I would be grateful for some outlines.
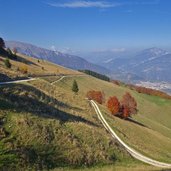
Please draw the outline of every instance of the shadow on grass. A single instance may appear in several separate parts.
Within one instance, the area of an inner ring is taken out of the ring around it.
[[[28,79],[28,77],[27,76],[23,77],[25,76],[19,77],[11,78],[5,74],[0,73],[0,82],[6,82],[10,81],[19,80]]]
[[[92,122],[87,120],[80,116],[78,116],[62,111],[56,108],[62,107],[63,108],[73,109],[73,107],[66,104],[53,98],[46,95],[46,94],[39,90],[34,87],[28,86],[29,85],[17,84],[10,84],[12,85],[1,86],[0,89],[0,109],[2,110],[6,110],[10,109],[14,110],[19,113],[27,112],[42,117],[47,118],[51,118],[59,120],[61,123],[70,122],[81,122],[94,126],[98,126]]]
[[[139,122],[134,120],[131,118],[127,118],[126,121],[128,121],[143,127],[149,128],[149,127]]]
[[[0,74],[0,82],[3,81],[1,82],[6,81],[12,81],[12,79],[6,75],[1,73]]]
[[[32,65],[39,66],[37,64],[31,61],[26,59],[19,56],[18,55],[16,61],[18,61],[24,63],[28,65]]]
[[[124,119],[126,121],[131,122],[140,126],[144,127],[149,128],[149,127],[137,121],[132,119],[133,118],[127,118],[125,119],[118,115],[115,115],[116,117],[123,120]]]

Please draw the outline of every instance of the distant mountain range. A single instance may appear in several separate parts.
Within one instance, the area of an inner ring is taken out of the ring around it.
[[[121,80],[126,82],[151,81],[160,81],[171,82],[171,53],[162,49],[158,48],[154,48],[146,49],[142,51],[136,53],[132,53],[132,57],[130,52],[127,57],[126,51],[119,53],[115,53],[112,59],[112,52],[108,57],[108,54],[105,58],[104,51],[102,56],[95,56],[90,60],[90,56],[88,61],[80,57],[78,56],[62,53],[58,51],[54,51],[42,48],[26,43],[11,41],[7,41],[5,46],[12,48],[17,48],[18,52],[31,56],[38,58],[47,60],[60,65],[70,68],[78,70],[86,70],[84,69],[90,70],[111,76],[114,80],[115,79]],[[92,61],[95,63],[89,62]],[[118,59],[117,57],[118,54]]]
[[[6,47],[13,48],[17,48],[18,52],[23,54],[41,59],[47,60],[49,61],[69,68],[78,70],[79,69],[84,70],[86,69],[98,72],[104,74],[109,74],[110,72],[110,70],[96,64],[94,64],[78,56],[71,55],[62,53],[58,51],[54,51],[43,48],[38,47],[34,45],[26,43],[14,41],[6,41]]]
[[[114,74],[114,76],[117,76],[117,78],[127,82],[136,82],[140,80],[149,81],[162,81],[171,82],[171,75],[170,77],[171,71],[171,53],[162,49],[158,48],[150,48],[139,52],[135,55],[131,57],[127,58],[114,58],[102,64],[105,68],[110,68]]]

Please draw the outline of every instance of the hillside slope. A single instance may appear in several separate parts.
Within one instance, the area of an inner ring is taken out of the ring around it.
[[[51,84],[54,81],[59,79],[61,75],[83,75],[82,73],[64,68],[45,61],[38,61],[36,59],[20,55],[23,59],[28,60],[27,63],[9,60],[13,64],[11,69],[6,69],[2,60],[0,63],[1,74],[8,79],[16,79],[16,76],[26,77],[28,74],[22,74],[16,69],[21,65],[26,65],[29,74],[33,74],[37,76],[41,76],[37,80],[26,83],[13,84],[0,86],[0,136],[0,168],[7,170],[17,170],[23,168],[24,171],[30,168],[37,170],[48,169],[65,166],[79,167],[90,166],[97,164],[113,164],[121,161],[134,162],[134,160],[108,135],[99,122],[94,111],[88,101],[81,95],[75,95],[70,91],[65,91],[62,89]],[[60,75],[54,76],[47,76],[47,74],[54,74],[57,69]],[[44,66],[44,70],[40,69]],[[49,72],[44,72],[45,69]]]
[[[66,166],[70,167],[102,165],[111,164],[128,167],[142,167],[148,170],[148,166],[142,164],[135,160],[116,142],[112,138],[106,131],[100,123],[94,110],[90,104],[85,98],[87,91],[94,89],[104,91],[106,98],[114,94],[120,98],[127,90],[134,96],[138,103],[139,114],[135,118],[139,124],[111,116],[104,105],[100,106],[106,119],[122,139],[131,146],[146,155],[160,161],[171,162],[171,112],[171,101],[147,95],[139,94],[125,87],[117,86],[111,83],[94,78],[90,76],[83,76],[78,72],[54,65],[45,61],[43,66],[47,71],[33,69],[34,67],[38,67],[43,64],[35,59],[24,56],[25,59],[31,59],[37,66],[30,64],[26,67],[30,68],[30,74],[35,74],[36,71],[38,75],[45,75],[35,80],[27,83],[6,85],[0,86],[0,154],[0,167],[6,170],[11,168],[16,170],[21,169],[25,170],[29,168],[39,170],[43,170],[53,169]],[[3,74],[9,77],[9,73],[13,72],[14,76],[18,75],[17,67],[18,63],[12,60],[13,66],[11,69],[6,69],[1,61],[0,68],[5,73]],[[77,80],[80,90],[77,96],[71,90],[73,80]],[[45,76],[47,72],[48,74],[54,73],[57,69],[61,73],[56,76]],[[60,79],[63,74],[70,74],[70,77],[66,77],[59,81],[53,84],[53,82]],[[20,65],[24,62],[19,62]]]
[[[126,92],[130,92],[135,98],[138,104],[138,111],[139,109],[138,115],[134,116],[134,119],[138,122],[131,122],[126,120],[122,120],[116,117],[111,116],[107,110],[105,105],[100,106],[101,109],[107,120],[114,129],[123,140],[131,146],[146,155],[157,160],[167,162],[171,162],[171,120],[171,101],[163,99],[158,97],[141,94],[138,93],[125,87],[113,85],[110,83],[99,80],[94,78],[88,77],[78,77],[72,78],[68,77],[61,82],[55,83],[59,86],[69,90],[69,85],[72,83],[73,79],[76,79],[78,83],[80,88],[80,92],[84,97],[88,90],[96,89],[97,90],[104,91],[105,95],[106,95],[106,99],[110,96],[114,95],[120,98]],[[91,82],[91,84],[88,83]]]
[[[10,60],[10,62],[12,65],[12,67],[10,69],[6,68],[6,67],[3,61],[5,60],[5,57],[0,56],[0,77],[0,81],[25,78],[29,76],[39,76],[58,75],[64,74],[69,75],[75,75],[80,74],[80,73],[74,70],[69,69],[56,64],[54,64],[45,60],[41,60],[23,55],[18,53],[17,56],[18,59],[16,60]]]

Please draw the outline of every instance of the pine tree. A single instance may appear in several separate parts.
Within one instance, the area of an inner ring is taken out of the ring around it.
[[[73,81],[72,90],[74,93],[78,93],[79,90],[78,85],[76,81],[76,80]]]

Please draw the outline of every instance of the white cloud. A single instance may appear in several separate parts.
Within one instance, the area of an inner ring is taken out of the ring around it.
[[[105,1],[95,1],[79,0],[74,0],[76,1],[72,1],[63,3],[49,3],[47,4],[54,7],[69,8],[110,8],[122,5],[122,4],[115,2],[117,3],[112,3]]]

